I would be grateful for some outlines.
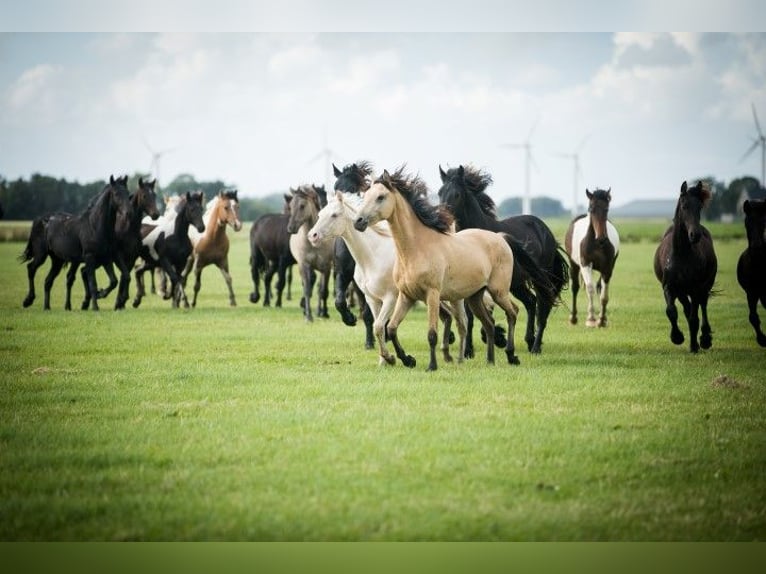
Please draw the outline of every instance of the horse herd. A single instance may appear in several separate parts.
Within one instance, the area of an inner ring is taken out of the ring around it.
[[[285,194],[284,212],[264,215],[253,223],[250,234],[251,303],[261,300],[259,285],[263,273],[264,305],[271,305],[271,279],[277,274],[275,306],[280,307],[292,266],[297,265],[302,285],[301,304],[306,321],[313,321],[311,297],[317,286],[316,316],[327,317],[330,276],[334,270],[335,306],[345,324],[354,326],[358,318],[349,310],[349,295],[356,294],[365,326],[365,347],[378,347],[380,364],[417,364],[402,347],[396,330],[417,300],[426,304],[428,320],[429,370],[436,370],[437,323],[444,322],[440,350],[445,361],[451,361],[452,321],[459,337],[458,360],[473,356],[473,318],[478,317],[486,344],[486,362],[494,363],[494,346],[504,347],[508,363],[520,363],[513,343],[518,309],[510,294],[526,308],[527,318],[524,340],[530,353],[541,353],[547,318],[571,280],[572,289],[571,324],[578,323],[576,300],[582,280],[587,296],[586,326],[606,327],[609,285],[620,250],[619,232],[608,219],[611,190],[586,190],[589,211],[570,222],[562,247],[542,219],[528,214],[498,220],[494,202],[485,191],[492,182],[490,174],[469,165],[440,171],[439,203],[431,204],[425,182],[401,168],[374,177],[370,162],[360,161],[335,170],[334,194],[328,199],[324,186],[303,185]],[[241,230],[237,191],[223,190],[205,205],[201,191],[167,199],[164,215],[158,213],[155,183],[139,179],[136,192],[128,192],[127,177],[113,178],[80,214],[53,213],[34,219],[26,247],[18,259],[27,263],[29,291],[22,305],[29,308],[35,298],[34,276],[49,256],[52,264],[45,281],[44,309],[50,309],[50,291],[57,274],[68,264],[65,310],[71,308],[71,289],[80,265],[85,294],[81,309],[98,309],[98,301],[119,286],[114,308],[123,309],[128,299],[131,272],[136,276],[135,308],[145,295],[144,272],[160,270],[170,282],[170,290],[162,290],[174,307],[189,305],[185,290],[186,279],[193,271],[195,278],[192,306],[196,305],[203,267],[214,263],[227,283],[230,305],[236,305],[228,262],[229,243],[226,228]],[[681,304],[688,326],[691,352],[710,348],[713,340],[706,309],[718,268],[712,237],[700,221],[701,211],[712,195],[701,181],[691,187],[683,182],[672,222],[654,255],[654,272],[663,289],[672,343],[683,344],[684,336],[678,326],[677,299]],[[736,276],[747,295],[749,318],[759,345],[766,346],[757,311],[758,301],[766,307],[766,202],[748,200],[744,205],[748,246],[739,259]],[[94,271],[103,266],[110,285],[99,291]],[[506,317],[506,330],[494,323],[492,313],[496,305]]]

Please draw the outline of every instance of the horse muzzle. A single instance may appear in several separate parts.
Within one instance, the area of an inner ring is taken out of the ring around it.
[[[691,244],[695,244],[698,243],[701,238],[702,234],[699,230],[689,231],[688,237]]]
[[[198,225],[195,225],[195,227],[198,231],[200,233],[204,233],[205,229],[205,225],[204,222]]]
[[[318,246],[321,241],[321,238],[318,232],[312,232],[308,234],[308,240],[311,245],[315,247]]]
[[[354,228],[359,231],[361,232],[365,231],[368,226],[369,222],[370,221],[366,218],[362,217],[358,217],[354,222]]]

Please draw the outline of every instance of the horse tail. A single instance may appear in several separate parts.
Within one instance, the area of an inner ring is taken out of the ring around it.
[[[538,299],[538,303],[546,303],[551,307],[555,306],[560,302],[559,291],[556,286],[550,275],[525,249],[523,243],[515,239],[510,235],[506,233],[501,234],[512,250],[514,257],[514,273],[521,271],[523,274],[524,280],[534,291]]]
[[[557,296],[557,300],[562,290],[563,290],[568,286],[570,279],[570,266],[568,256],[562,246],[557,244],[557,246],[554,258],[550,268],[551,281],[555,290]]]
[[[36,253],[36,246],[44,243],[46,230],[49,216],[43,216],[34,219],[32,225],[27,243],[24,249],[17,259],[21,264],[34,259]]]

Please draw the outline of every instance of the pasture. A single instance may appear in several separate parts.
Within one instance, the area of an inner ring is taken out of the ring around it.
[[[652,255],[666,223],[616,223],[624,239],[610,287],[609,326],[602,330],[568,325],[569,289],[550,317],[541,356],[530,356],[516,331],[519,366],[509,366],[499,352],[496,366],[485,365],[483,344],[477,343],[477,358],[427,373],[426,306],[415,307],[398,329],[403,346],[419,361],[415,369],[378,367],[377,352],[365,350],[363,324],[346,328],[336,311],[307,325],[298,306],[301,285],[295,272],[291,298],[281,310],[250,304],[249,223],[231,237],[230,268],[239,307],[229,308],[227,287],[216,268],[205,269],[196,309],[171,309],[170,302],[148,294],[140,308],[113,312],[114,295],[101,302],[101,312],[79,311],[83,290],[79,277],[73,293],[74,311],[65,312],[63,274],[53,288],[50,312],[42,311],[42,282],[49,263],[37,274],[38,298],[30,309],[20,307],[27,289],[26,268],[15,260],[24,245],[14,242],[0,243],[0,540],[563,540],[590,541],[765,540],[766,532],[766,350],[758,347],[748,319],[745,297],[734,276],[737,258],[746,245],[743,225],[711,225],[719,261],[717,293],[708,306],[714,347],[695,356],[670,342],[661,289],[652,272]],[[561,243],[567,221],[548,222]]]

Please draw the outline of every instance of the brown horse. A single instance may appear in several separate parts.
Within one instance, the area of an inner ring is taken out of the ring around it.
[[[756,340],[760,346],[766,347],[766,336],[761,329],[757,308],[759,300],[762,306],[766,307],[766,202],[748,200],[744,202],[745,221],[748,243],[748,247],[741,255],[738,262],[737,271],[738,282],[746,293],[749,311],[749,320],[756,334]]]
[[[311,185],[304,185],[292,191],[293,197],[290,208],[291,211],[286,230],[290,233],[290,250],[298,265],[300,271],[303,289],[302,305],[305,319],[313,322],[310,300],[316,278],[316,270],[320,275],[318,291],[317,316],[328,318],[327,300],[329,293],[329,281],[333,266],[334,248],[334,239],[323,242],[316,246],[310,243],[307,236],[308,230],[317,222],[319,210],[327,203],[323,187],[317,188]]]
[[[204,216],[205,228],[204,234],[199,234],[194,227],[189,226],[189,234],[194,246],[192,256],[189,260],[183,273],[183,281],[194,269],[195,279],[194,292],[192,302],[192,307],[196,306],[197,296],[201,286],[201,277],[202,271],[207,265],[214,264],[219,268],[228,288],[230,306],[237,306],[228,265],[229,240],[225,228],[230,225],[235,232],[241,231],[242,224],[239,218],[239,207],[236,189],[228,191],[220,191],[218,195],[209,202]]]
[[[399,293],[387,331],[400,360],[408,367],[415,367],[415,360],[404,352],[397,335],[398,326],[417,300],[427,303],[429,326],[427,336],[430,348],[429,372],[437,369],[435,354],[440,301],[447,302],[456,321],[460,339],[459,362],[464,358],[466,330],[465,300],[473,312],[481,321],[487,334],[487,363],[494,363],[494,324],[483,302],[484,292],[488,291],[494,301],[505,311],[508,323],[506,352],[509,363],[519,364],[514,349],[513,337],[518,309],[510,299],[509,292],[513,270],[513,253],[503,234],[472,228],[453,233],[453,216],[444,206],[432,206],[422,195],[425,185],[419,178],[405,175],[403,166],[392,175],[385,170],[366,193],[354,225],[359,232],[381,220],[388,220],[395,245],[396,259],[393,274]]]
[[[606,327],[607,323],[606,309],[609,298],[609,284],[619,252],[620,242],[618,231],[607,218],[612,188],[605,190],[598,189],[591,192],[586,189],[586,195],[589,201],[588,215],[580,215],[570,223],[565,236],[565,248],[570,260],[570,276],[572,288],[572,309],[570,317],[570,324],[577,324],[577,312],[576,299],[579,291],[581,275],[585,286],[588,299],[586,327]],[[595,317],[594,299],[598,289],[600,293],[601,309],[599,319]],[[598,271],[600,275],[598,285],[594,282],[593,271]]]
[[[702,207],[710,200],[711,192],[701,181],[689,189],[685,180],[682,185],[672,224],[665,233],[655,253],[654,262],[655,275],[662,285],[666,306],[666,313],[671,325],[670,339],[675,345],[684,343],[684,336],[677,324],[678,314],[675,304],[676,298],[681,302],[688,324],[690,340],[690,352],[697,353],[700,347],[707,349],[712,346],[712,334],[707,315],[707,305],[717,272],[717,260],[714,250],[712,237],[707,229],[699,223]],[[703,315],[699,343],[696,337],[700,329],[699,312]]]

